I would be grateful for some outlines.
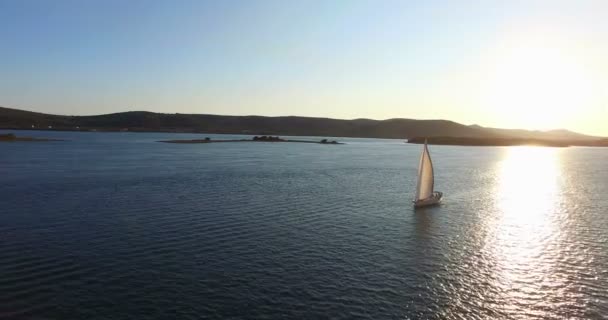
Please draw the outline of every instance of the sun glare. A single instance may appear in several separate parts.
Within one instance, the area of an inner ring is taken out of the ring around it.
[[[561,176],[560,154],[562,150],[558,148],[530,147],[505,148],[505,158],[497,167],[496,202],[497,216],[488,238],[495,260],[496,272],[499,276],[495,285],[504,289],[506,305],[517,305],[524,295],[537,290],[544,285],[552,285],[551,273],[554,266],[552,263],[541,263],[539,257],[547,250],[546,246],[555,244],[559,233],[557,224],[556,209],[560,204]]]
[[[492,67],[483,85],[482,96],[484,107],[491,111],[496,118],[503,122],[505,126],[532,129],[552,129],[566,127],[569,119],[591,104],[593,97],[593,83],[591,75],[581,59],[570,53],[557,47],[527,46],[511,46],[498,53],[498,58],[492,63]]]
[[[558,156],[562,149],[558,148],[524,146],[507,148],[506,158],[500,165],[501,174],[498,193],[500,197],[500,206],[508,217],[512,219],[522,218],[527,225],[533,222],[545,223],[544,219],[539,216],[551,211],[556,201],[555,197],[559,185],[558,181],[561,174],[558,160]]]

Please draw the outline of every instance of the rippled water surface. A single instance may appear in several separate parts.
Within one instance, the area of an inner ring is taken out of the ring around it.
[[[267,143],[236,143],[197,145],[160,144],[154,141],[202,136],[170,134],[23,132],[28,135],[71,139],[65,142],[0,143],[0,319],[156,319],[243,318],[276,319],[292,318],[373,319],[600,319],[608,314],[608,149],[499,148],[430,146],[436,172],[436,189],[444,192],[444,204],[436,208],[414,211],[411,205],[420,148],[397,140],[341,139],[346,145]]]

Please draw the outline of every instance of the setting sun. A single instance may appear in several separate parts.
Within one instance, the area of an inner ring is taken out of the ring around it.
[[[524,43],[501,49],[492,65],[483,85],[482,100],[483,107],[494,113],[506,126],[527,128],[546,129],[553,129],[567,127],[569,119],[592,105],[596,96],[594,89],[595,84],[592,73],[581,58],[576,56],[573,52],[558,46],[552,45],[544,46]]]

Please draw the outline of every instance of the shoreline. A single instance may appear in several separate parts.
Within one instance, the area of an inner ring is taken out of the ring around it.
[[[164,143],[185,144],[205,144],[214,143],[247,142],[253,142],[282,143],[309,143],[313,144],[334,145],[342,145],[346,143],[344,143],[333,141],[335,142],[326,142],[306,140],[261,140],[243,139],[221,140],[214,140],[196,139],[191,140],[161,140],[156,142]]]
[[[608,147],[608,139],[590,140],[555,140],[535,139],[513,138],[506,137],[486,138],[452,137],[431,137],[427,139],[429,145],[465,146],[488,147],[532,146],[545,147],[557,147],[561,148],[572,147]],[[95,133],[159,133],[182,134],[192,134],[201,135],[205,134],[222,135],[252,135],[244,133],[221,133],[199,132],[183,132],[167,130],[98,130],[54,128],[50,129],[44,128],[0,128],[0,130],[11,131],[47,131],[70,132]],[[204,141],[204,139],[178,139],[174,140],[162,140],[156,142],[171,143],[204,143],[227,142],[246,142],[252,140],[246,139],[233,139]],[[39,142],[66,141],[66,139],[43,138],[27,137],[17,137],[14,139],[4,139],[0,138],[0,142]],[[334,144],[332,143],[322,143],[318,141],[293,139],[285,140],[281,139],[281,141],[260,141],[263,142],[288,142],[305,143]],[[412,144],[423,144],[425,139],[421,137],[406,138],[405,143]],[[343,138],[380,139],[400,140],[404,139],[358,137],[340,137]],[[308,135],[301,135],[301,137],[315,137]],[[299,137],[295,135],[292,137]],[[321,138],[324,136],[317,136]]]
[[[103,129],[95,130],[97,129],[89,129],[83,128],[79,129],[65,128],[22,128],[0,127],[0,130],[5,131],[39,131],[62,132],[98,133],[156,133],[179,134],[202,135],[224,135],[241,136],[281,135],[273,132],[271,133],[232,132],[234,131],[220,132],[198,131],[156,130],[138,130],[134,129],[126,130],[113,129],[109,130]],[[319,138],[330,137],[335,139],[346,138],[375,139],[398,140],[403,140],[403,138],[366,137],[354,135],[352,136],[335,136],[307,134],[283,134],[283,136],[296,137],[317,137]]]
[[[431,142],[427,142],[428,145],[445,146],[468,147],[521,147],[525,146],[534,147],[564,148],[573,147],[608,147],[599,145],[595,146],[589,145],[559,145],[541,144],[529,143],[497,144],[477,144],[455,143],[443,143]],[[424,145],[424,142],[406,142],[404,143],[409,144]]]
[[[503,138],[499,137],[495,138],[479,138],[457,137],[433,137],[429,138],[417,137],[408,139],[404,143],[413,144],[424,144],[426,139],[428,145],[468,146],[483,147],[510,147],[523,146],[546,147],[555,147],[559,148],[576,147],[608,147],[608,141],[599,140],[597,141],[582,141],[560,140],[529,139],[517,138]]]

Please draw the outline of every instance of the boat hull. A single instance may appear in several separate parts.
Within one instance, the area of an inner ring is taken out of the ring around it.
[[[433,192],[433,194],[428,198],[414,201],[414,207],[417,208],[432,206],[440,204],[443,194],[442,192]]]

